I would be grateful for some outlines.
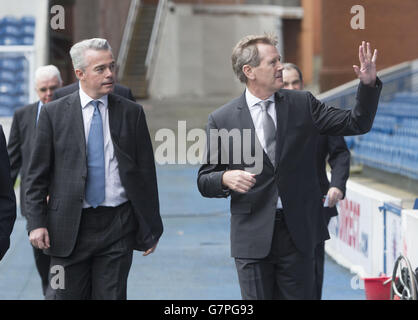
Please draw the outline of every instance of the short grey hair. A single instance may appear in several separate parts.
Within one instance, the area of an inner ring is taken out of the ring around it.
[[[298,66],[292,63],[285,63],[284,66],[283,66],[285,70],[296,70],[297,74],[298,72],[299,79],[303,84],[303,76],[301,71]]]
[[[58,79],[60,86],[62,85],[62,79],[60,73],[60,72],[56,66],[52,65],[44,65],[46,66],[41,66],[36,69],[35,74],[35,85],[36,85],[38,81],[46,79],[51,79],[55,77]]]
[[[232,67],[234,72],[238,78],[242,83],[247,83],[247,78],[242,69],[244,65],[249,65],[253,67],[257,67],[260,63],[260,59],[258,51],[257,44],[260,43],[271,45],[277,48],[278,42],[277,37],[273,34],[266,34],[262,35],[249,35],[241,39],[236,45],[233,50],[231,58],[232,62]]]
[[[111,47],[106,39],[98,38],[94,38],[90,39],[87,39],[79,42],[73,45],[70,50],[70,54],[72,61],[74,69],[80,69],[84,71],[87,66],[85,59],[85,52],[90,49],[91,50],[98,50],[96,51],[103,50],[112,51]]]

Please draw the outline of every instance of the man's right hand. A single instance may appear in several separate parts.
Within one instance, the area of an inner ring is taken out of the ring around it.
[[[249,191],[254,185],[256,181],[255,174],[253,174],[243,170],[230,170],[225,172],[222,177],[222,184],[227,187],[231,190],[241,193],[245,193]]]
[[[49,234],[46,228],[39,228],[31,231],[30,230],[29,239],[31,243],[34,247],[42,250],[44,249],[48,249],[50,246]]]
[[[375,49],[372,56],[370,43],[368,42],[362,41],[362,43],[359,47],[359,55],[360,67],[356,65],[352,65],[357,76],[363,84],[368,85],[374,87],[376,82],[376,70],[377,50]]]

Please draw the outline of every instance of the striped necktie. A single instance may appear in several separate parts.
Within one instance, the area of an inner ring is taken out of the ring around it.
[[[262,113],[262,120],[264,133],[264,137],[267,154],[274,167],[275,165],[276,141],[276,129],[273,120],[269,114],[268,109],[271,103],[269,100],[258,102],[261,107]]]

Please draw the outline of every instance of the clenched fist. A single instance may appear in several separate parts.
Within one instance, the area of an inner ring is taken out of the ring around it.
[[[254,185],[256,181],[255,174],[250,173],[243,170],[231,170],[225,172],[222,177],[222,184],[227,187],[231,190],[241,193],[245,193],[249,191]]]

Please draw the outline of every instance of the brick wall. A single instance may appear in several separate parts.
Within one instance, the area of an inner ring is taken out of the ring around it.
[[[418,43],[417,39],[418,21],[418,0],[410,0],[395,1],[391,0],[369,0],[365,1],[353,0],[322,0],[321,14],[322,28],[322,68],[320,74],[320,83],[321,91],[327,90],[348,81],[352,80],[356,77],[352,68],[352,64],[358,64],[358,47],[362,40],[370,41],[373,48],[378,48],[379,52],[377,64],[378,70],[409,60],[418,58]],[[350,23],[351,19],[354,15],[350,13],[351,7],[358,4],[362,5],[365,10],[365,29],[352,30]]]

